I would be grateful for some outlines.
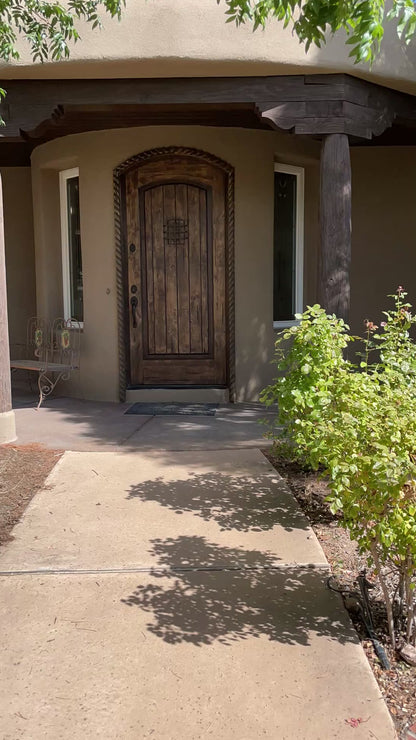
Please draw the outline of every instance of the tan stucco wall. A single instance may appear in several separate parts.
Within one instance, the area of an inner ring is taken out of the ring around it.
[[[348,56],[350,48],[345,46],[343,34],[339,34],[321,49],[311,48],[307,54],[289,29],[284,30],[278,22],[271,22],[266,29],[253,32],[249,25],[238,28],[225,22],[226,3],[217,4],[216,0],[129,0],[120,23],[104,17],[104,29],[92,31],[88,28],[81,28],[82,39],[71,51],[71,60],[58,63],[32,64],[27,45],[20,43],[21,57],[20,61],[0,66],[1,75],[4,79],[23,78],[145,77],[201,76],[290,74],[302,72],[346,72],[416,93],[416,45],[406,46],[399,41],[392,24],[388,24],[380,55],[371,69],[368,64],[355,65]]]
[[[364,319],[368,318],[378,323],[383,320],[382,311],[392,307],[392,302],[385,296],[394,293],[399,284],[408,290],[410,303],[416,304],[416,148],[405,147],[383,148],[353,148],[352,153],[352,207],[353,225],[351,286],[351,326],[354,332],[362,333]]]
[[[117,318],[112,169],[130,156],[154,147],[172,145],[196,147],[223,158],[235,167],[236,323],[236,367],[238,400],[253,400],[273,375],[272,283],[273,161],[305,166],[305,250],[304,295],[305,304],[316,301],[318,274],[319,215],[319,143],[269,132],[195,127],[151,127],[83,134],[55,140],[36,149],[32,156],[35,220],[38,312],[52,317],[62,312],[62,291],[58,189],[58,170],[79,165],[80,171],[81,232],[83,254],[85,327],[82,339],[82,362],[80,383],[70,383],[67,391],[88,398],[116,400],[118,395]],[[402,284],[408,289],[410,298],[416,305],[416,208],[416,150],[412,148],[359,148],[352,149],[353,234],[351,284],[351,324],[354,332],[361,333],[363,318],[382,319],[381,312],[387,306],[386,295]]]
[[[9,333],[11,348],[13,352],[13,345],[26,343],[26,329],[28,319],[36,313],[36,291],[32,204],[31,173],[30,168],[1,168],[3,187],[4,219],[8,303]]]
[[[62,307],[62,288],[57,186],[59,169],[76,166],[80,168],[81,233],[84,283],[84,330],[82,341],[81,384],[71,383],[67,390],[88,398],[116,400],[118,395],[117,315],[112,169],[130,156],[154,147],[172,145],[193,147],[207,151],[224,159],[235,167],[235,194],[237,391],[239,399],[255,399],[260,389],[272,378],[271,360],[273,349],[272,303],[273,160],[305,166],[306,199],[305,230],[305,301],[315,298],[319,176],[319,145],[312,141],[304,141],[270,132],[194,127],[151,127],[82,134],[55,140],[36,149],[32,155],[35,216],[38,312],[52,318]]]

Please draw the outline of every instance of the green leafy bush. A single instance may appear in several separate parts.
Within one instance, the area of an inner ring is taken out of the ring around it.
[[[400,286],[394,297],[394,309],[386,312],[380,327],[367,320],[360,363],[356,364],[346,358],[348,345],[356,338],[349,335],[349,327],[341,320],[327,315],[320,306],[314,305],[298,316],[299,324],[283,332],[276,341],[276,360],[280,375],[263,392],[261,400],[267,405],[278,403],[278,415],[271,435],[285,445],[291,455],[314,469],[320,468],[329,479],[331,509],[343,511],[342,521],[362,552],[368,553],[375,567],[385,599],[391,640],[395,647],[394,598],[401,620],[406,622],[406,640],[414,644],[416,640],[416,607],[414,597],[416,577],[416,347],[409,332],[416,319],[405,299],[406,294]],[[389,566],[397,575],[398,588],[397,595],[390,594],[384,575],[384,566]]]

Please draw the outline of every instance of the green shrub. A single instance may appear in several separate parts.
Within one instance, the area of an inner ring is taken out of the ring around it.
[[[387,312],[380,328],[367,320],[360,363],[354,364],[345,357],[348,345],[353,339],[346,324],[334,316],[328,316],[320,306],[308,307],[304,314],[297,316],[300,324],[283,332],[276,341],[276,359],[280,375],[263,392],[261,400],[268,406],[277,402],[279,432],[275,427],[270,434],[285,444],[291,455],[314,469],[320,468],[329,479],[331,509],[343,511],[342,521],[361,551],[368,553],[375,566],[386,604],[392,646],[396,643],[392,598],[383,575],[383,566],[388,566],[397,573],[400,617],[406,621],[406,640],[416,642],[414,589],[416,576],[416,348],[408,330],[416,322],[401,286],[394,297],[395,309]]]

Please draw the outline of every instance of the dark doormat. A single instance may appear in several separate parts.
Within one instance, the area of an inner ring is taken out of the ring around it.
[[[157,415],[180,415],[203,416],[215,416],[216,410],[220,405],[217,403],[185,403],[175,402],[169,403],[165,402],[159,403],[144,403],[138,402],[129,407],[125,413],[126,414],[154,416]]]

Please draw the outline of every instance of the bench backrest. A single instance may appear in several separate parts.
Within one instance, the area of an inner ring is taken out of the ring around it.
[[[27,359],[35,358],[40,361],[49,364],[53,363],[60,364],[74,368],[79,368],[80,356],[80,323],[74,319],[66,320],[62,318],[57,318],[50,322],[46,319],[39,317],[31,317],[28,322],[27,329]]]
[[[31,317],[28,322],[27,329],[27,359],[35,358],[41,361],[46,361],[48,351],[50,344],[50,334],[51,330],[50,323],[48,320],[38,317]]]
[[[51,329],[51,338],[48,356],[48,362],[66,365],[74,368],[78,368],[80,359],[80,326],[79,322],[73,319],[66,320],[62,318],[57,318],[52,322]]]

